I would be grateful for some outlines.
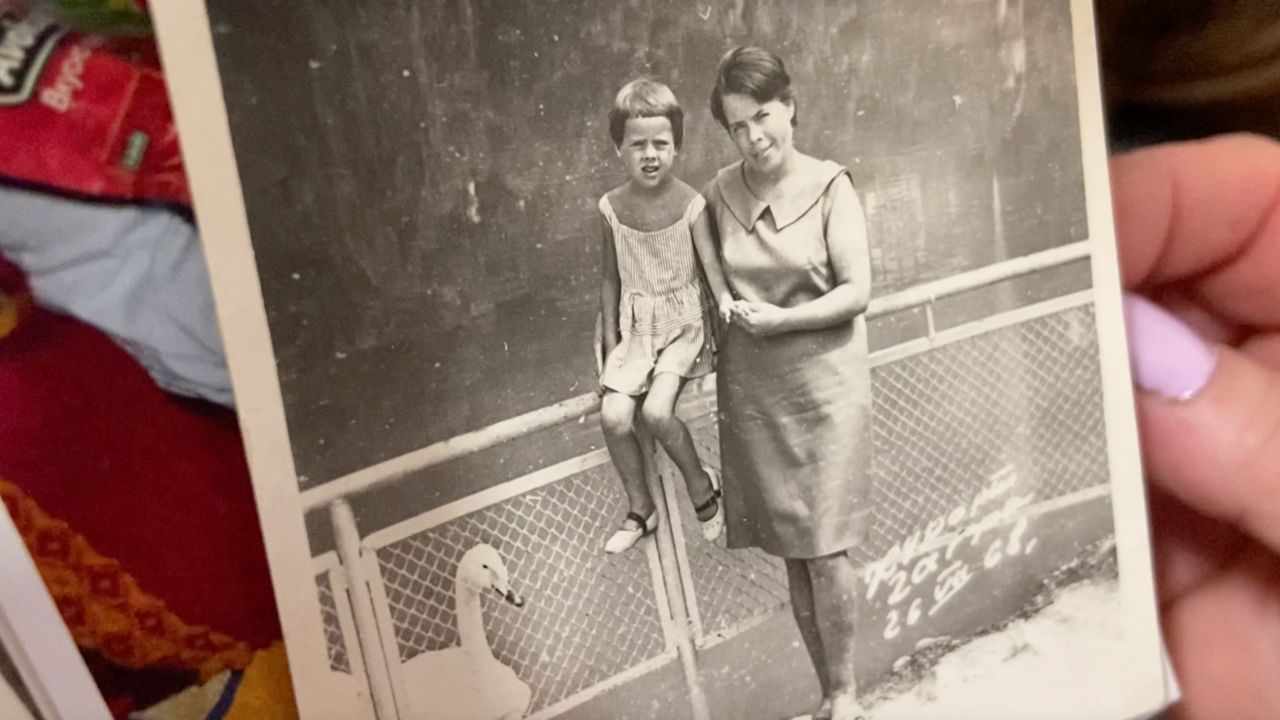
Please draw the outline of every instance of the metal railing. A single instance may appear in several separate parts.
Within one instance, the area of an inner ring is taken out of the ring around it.
[[[437,443],[302,492],[307,510],[329,507],[359,646],[345,651],[373,661],[363,662],[377,717],[399,717],[396,698],[404,696],[398,669],[413,656],[449,645],[454,639],[448,634],[450,569],[470,543],[505,539],[514,562],[543,583],[540,597],[551,607],[574,607],[618,597],[632,603],[584,629],[604,646],[624,648],[614,657],[581,647],[593,659],[586,663],[548,656],[564,638],[555,636],[556,620],[528,610],[506,617],[501,607],[487,607],[498,630],[495,652],[534,678],[534,715],[550,716],[592,694],[677,657],[682,664],[695,719],[709,716],[698,677],[697,649],[735,635],[786,603],[785,578],[777,561],[762,554],[685,541],[682,526],[695,522],[675,483],[660,481],[670,470],[649,445],[647,475],[665,529],[642,557],[602,559],[595,549],[607,529],[582,521],[584,517],[612,524],[623,511],[617,482],[607,474],[607,453],[595,451],[511,481],[361,539],[347,499],[423,470],[599,411],[599,398],[592,392]],[[1087,240],[925,284],[872,301],[869,318],[923,306],[927,328],[924,336],[875,353],[877,504],[887,519],[926,517],[971,490],[937,474],[949,464],[1008,462],[1008,457],[973,459],[973,448],[1014,438],[1012,452],[1031,473],[1039,463],[1066,463],[1050,435],[1058,425],[1081,424],[1071,442],[1099,443],[1100,409],[1076,402],[1070,410],[1081,416],[1041,423],[1037,414],[1056,401],[1024,390],[1061,385],[1060,378],[1039,377],[1027,351],[1045,358],[1069,357],[1065,373],[1096,386],[1098,376],[1089,291],[1077,292],[940,331],[934,320],[934,305],[940,299],[1088,258]],[[705,459],[717,456],[711,378],[686,389],[687,404],[701,408],[689,421]],[[979,433],[961,443],[939,438],[940,449],[921,444],[914,458],[902,458],[901,433],[928,435],[951,425]],[[1101,458],[1102,469],[1072,461],[1078,477],[1060,490],[1067,493],[1105,478],[1105,449],[1089,447],[1085,455]],[[855,560],[866,564],[895,542],[891,531],[858,550]],[[991,388],[986,407],[965,396],[966,378],[978,376]],[[919,419],[922,405],[978,415]],[[892,496],[903,476],[917,484],[908,498]],[[628,637],[604,637],[622,616],[627,619]],[[596,595],[579,578],[588,577],[606,590]],[[926,391],[912,385],[912,376],[931,378]],[[578,569],[568,579],[556,572],[565,566]],[[933,350],[927,363],[911,360]],[[648,576],[648,588],[633,581]],[[331,646],[331,666],[340,663]],[[338,621],[326,617],[327,630]]]

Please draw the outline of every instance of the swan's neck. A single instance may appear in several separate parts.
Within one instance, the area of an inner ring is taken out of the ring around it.
[[[479,594],[474,590],[459,583],[456,592],[456,611],[460,645],[467,654],[477,657],[489,658],[493,657],[485,632]]]

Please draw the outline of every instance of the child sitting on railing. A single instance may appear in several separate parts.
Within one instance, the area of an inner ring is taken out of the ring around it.
[[[668,86],[645,78],[624,85],[609,116],[611,137],[630,179],[599,200],[603,258],[602,271],[603,364],[599,383],[603,394],[601,420],[606,442],[629,501],[629,511],[620,529],[609,538],[604,549],[612,554],[626,551],[657,527],[656,507],[645,483],[641,446],[633,429],[637,404],[645,425],[680,469],[706,538],[714,541],[723,531],[718,472],[701,464],[687,426],[674,414],[677,401],[686,380],[709,374],[713,364],[711,319],[699,271],[699,260],[718,298],[729,298],[715,253],[701,194],[670,174],[683,136],[683,112]]]

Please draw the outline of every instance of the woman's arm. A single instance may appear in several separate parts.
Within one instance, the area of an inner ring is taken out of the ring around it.
[[[694,222],[691,229],[695,248],[709,287],[716,302],[719,312],[723,315],[734,300],[727,284],[715,245],[707,209],[703,209]]]
[[[613,232],[606,218],[602,214],[598,216],[600,225],[602,254],[601,310],[604,359],[607,358],[619,341],[619,326],[620,280],[617,267],[616,251],[614,245]]]
[[[738,313],[745,328],[758,336],[787,332],[820,329],[847,322],[865,311],[870,299],[871,274],[865,217],[852,183],[847,176],[841,176],[829,188],[823,199],[826,221],[824,228],[829,259],[834,273],[835,285],[830,291],[813,300],[788,308],[752,303]]]

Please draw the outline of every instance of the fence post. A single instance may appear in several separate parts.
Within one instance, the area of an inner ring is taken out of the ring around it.
[[[380,640],[372,596],[366,578],[362,577],[361,546],[359,532],[350,504],[344,499],[337,499],[329,505],[338,553],[351,597],[352,612],[355,622],[357,639],[360,646],[376,717],[380,720],[397,720],[398,716],[384,649]]]
[[[642,447],[646,482],[658,514],[659,528],[655,535],[659,560],[676,635],[677,650],[682,664],[694,720],[710,720],[709,707],[701,685],[683,585],[680,574],[673,533],[674,529],[658,469],[657,449],[653,438],[641,422],[635,425]]]

